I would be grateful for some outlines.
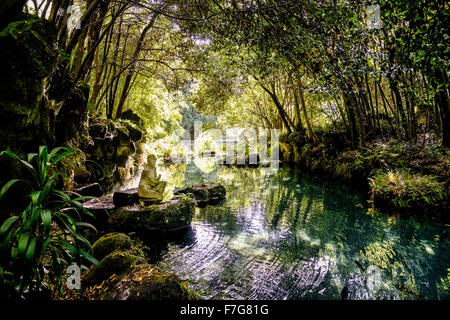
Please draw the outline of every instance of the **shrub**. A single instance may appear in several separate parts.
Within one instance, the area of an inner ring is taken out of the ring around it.
[[[80,229],[86,227],[96,229],[91,225],[79,220],[82,214],[93,215],[82,206],[81,202],[93,197],[77,197],[73,199],[67,194],[55,187],[57,178],[61,176],[68,178],[60,171],[55,172],[54,166],[62,160],[72,154],[76,150],[62,147],[56,148],[49,153],[46,146],[41,146],[38,153],[29,153],[26,161],[21,159],[10,151],[2,151],[0,155],[6,155],[16,160],[25,167],[30,175],[28,180],[14,179],[6,183],[0,191],[0,199],[12,185],[18,182],[29,184],[31,191],[28,196],[30,201],[21,216],[13,216],[6,219],[0,226],[0,287],[5,288],[15,288],[7,293],[16,292],[18,298],[23,298],[25,290],[30,294],[41,290],[45,280],[50,280],[53,284],[53,293],[62,291],[62,278],[68,264],[75,262],[80,266],[82,257],[97,265],[100,263],[87,252],[91,250],[90,242],[79,233]]]
[[[397,207],[408,207],[414,204],[419,205],[425,203],[429,205],[434,204],[444,199],[445,188],[444,184],[436,180],[434,176],[423,175],[417,174],[413,174],[404,169],[399,170],[389,170],[386,172],[378,172],[374,177],[370,179],[370,184],[375,200],[377,199],[390,202]]]

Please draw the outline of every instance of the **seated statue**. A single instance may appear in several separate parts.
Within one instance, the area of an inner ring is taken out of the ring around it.
[[[138,194],[141,199],[145,202],[157,202],[162,201],[163,197],[163,193],[167,183],[166,181],[160,181],[161,177],[160,175],[157,175],[156,166],[155,168],[156,160],[156,155],[150,154],[147,158],[147,165],[144,169],[141,176],[138,188]]]

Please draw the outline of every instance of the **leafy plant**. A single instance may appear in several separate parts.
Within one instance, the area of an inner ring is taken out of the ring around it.
[[[179,196],[182,200],[189,201],[196,198],[195,197],[192,193],[188,193],[186,194],[180,194]]]
[[[68,264],[74,262],[81,266],[82,258],[99,266],[99,262],[88,253],[91,249],[91,245],[87,239],[80,234],[80,229],[87,227],[96,231],[95,227],[90,224],[80,221],[81,213],[94,217],[89,211],[84,208],[81,202],[93,197],[86,197],[78,196],[73,199],[66,193],[55,188],[58,177],[67,177],[64,173],[55,170],[56,164],[77,150],[63,147],[59,147],[48,152],[47,146],[39,146],[39,153],[29,153],[26,162],[10,151],[2,151],[0,155],[6,155],[16,160],[26,168],[30,176],[28,180],[20,179],[12,179],[4,185],[0,192],[0,200],[11,186],[19,182],[26,184],[30,187],[29,202],[21,216],[11,216],[2,223],[0,229],[0,286],[14,288],[19,298],[24,298],[24,292],[32,293],[41,289],[44,282],[50,280],[53,285],[54,292],[61,292],[63,275]]]
[[[383,198],[390,199],[395,206],[400,207],[405,207],[409,206],[413,203],[425,202],[427,204],[434,204],[444,199],[444,188],[443,184],[436,180],[435,176],[429,176],[417,174],[413,174],[404,169],[399,170],[389,170],[386,172],[379,171],[374,177],[370,179],[370,184],[374,193]]]

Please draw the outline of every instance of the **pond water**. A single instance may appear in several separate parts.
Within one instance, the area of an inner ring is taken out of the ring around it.
[[[377,213],[367,207],[364,195],[341,185],[307,177],[298,171],[286,168],[275,171],[265,168],[255,168],[219,167],[206,173],[192,164],[167,167],[163,175],[170,181],[171,190],[195,183],[214,181],[226,185],[227,199],[222,205],[197,208],[191,228],[170,240],[158,256],[157,265],[166,271],[175,272],[182,280],[189,280],[189,286],[202,294],[207,299],[339,299],[345,294],[349,299],[449,299],[450,246],[449,227],[441,224],[409,218],[399,218]]]

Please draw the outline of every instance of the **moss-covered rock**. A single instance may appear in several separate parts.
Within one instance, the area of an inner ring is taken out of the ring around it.
[[[109,225],[114,227],[115,230],[122,231],[133,231],[146,233],[149,232],[166,232],[181,229],[189,226],[191,222],[194,213],[195,201],[184,199],[173,199],[163,203],[146,206],[139,204],[123,207],[118,209],[113,213],[108,221]]]
[[[94,243],[92,247],[93,255],[96,259],[101,260],[106,256],[116,250],[121,250],[130,249],[132,245],[132,241],[130,237],[123,233],[111,233],[103,236]]]
[[[104,300],[188,300],[199,299],[199,296],[189,290],[185,283],[181,281],[176,275],[164,273],[149,264],[136,265],[133,270],[117,280],[113,278],[107,281],[105,285],[94,293],[94,298]]]
[[[112,274],[120,275],[129,272],[133,264],[145,263],[146,261],[144,258],[133,254],[128,251],[115,250],[104,257],[100,262],[101,263],[100,267],[96,267],[89,272],[85,278],[85,282],[89,285],[90,284],[98,283],[109,278]]]
[[[186,197],[192,197],[196,202],[197,206],[202,207],[206,206],[208,202],[209,198],[209,194],[208,190],[205,185],[196,185],[186,188],[184,188],[175,192],[174,191],[174,196],[179,199],[181,195],[182,195]]]
[[[143,125],[143,121],[135,111],[131,109],[127,109],[129,110],[124,111],[121,116],[121,119],[128,120],[137,125],[141,126]]]
[[[226,195],[226,191],[225,187],[219,184],[213,183],[209,183],[207,184],[206,185],[208,191],[209,197],[209,198],[208,202],[212,204],[218,203],[219,202],[225,199]]]
[[[195,185],[185,188],[178,190],[174,193],[176,199],[179,199],[181,195],[190,196],[196,200],[197,206],[202,207],[208,204],[216,204],[220,202],[225,199],[226,195],[226,189],[222,185],[214,183],[209,183],[207,184],[201,184]]]

